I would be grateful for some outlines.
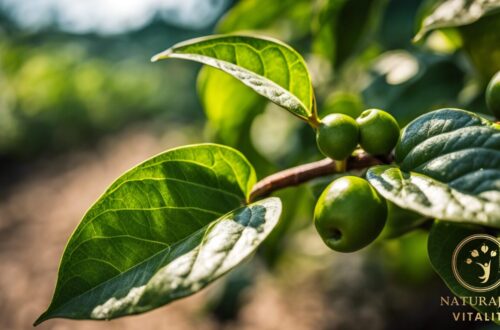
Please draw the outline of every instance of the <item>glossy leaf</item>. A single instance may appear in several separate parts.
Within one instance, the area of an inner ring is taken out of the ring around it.
[[[378,166],[368,170],[367,177],[380,193],[400,207],[408,208],[430,217],[462,222],[471,222],[500,228],[500,131],[496,125],[471,112],[455,109],[442,109],[421,116],[409,124],[403,131],[395,153],[396,162],[401,166]]]
[[[403,171],[414,171],[448,184],[453,188],[477,195],[500,201],[500,130],[491,122],[473,113],[457,109],[440,109],[421,116],[406,126],[401,135],[401,139],[396,148],[396,161]]]
[[[459,222],[465,222],[500,228],[500,204],[496,201],[492,200],[476,195],[462,192],[432,178],[415,172],[404,172],[396,166],[383,165],[370,168],[367,173],[367,178],[379,193],[392,202],[402,208],[409,209],[431,218],[439,218]]]
[[[231,75],[264,97],[286,109],[303,120],[317,121],[312,84],[306,65],[302,57],[290,47],[274,39],[262,38],[240,35],[217,35],[187,41],[173,46],[165,51],[154,56],[151,61],[170,58],[179,58],[202,63],[219,69]]]
[[[232,211],[181,240],[171,245],[166,245],[158,252],[129,269],[124,271],[92,289],[72,298],[56,309],[43,316],[41,320],[51,317],[105,319],[110,319],[126,315],[142,313],[169,303],[174,300],[193,294],[235,267],[255,251],[277,223],[281,210],[281,201],[277,198],[271,197]]]
[[[67,244],[60,266],[57,285],[51,305],[37,322],[56,317],[79,318],[105,318],[144,311],[158,306],[178,297],[191,294],[232,267],[254,249],[274,225],[279,209],[279,201],[269,200],[239,209],[244,204],[255,181],[254,170],[244,157],[233,149],[215,144],[202,144],[173,149],[157,156],[132,169],[117,180],[89,210]],[[125,311],[110,314],[97,307],[114,300],[123,302],[139,294],[138,288],[153,280],[157,287],[168,286],[173,290],[169,299],[162,300],[151,293],[141,299],[141,308],[132,306]],[[188,265],[188,259],[178,258],[202,251],[205,243],[215,259],[208,255],[197,261],[198,271],[180,282],[174,277],[155,277],[163,269],[171,270],[170,262],[177,262],[175,269],[182,271],[179,267]],[[234,246],[228,245],[231,237],[238,237],[239,233],[243,235],[241,240],[234,240]],[[213,268],[211,263],[220,263],[220,267]],[[234,210],[230,215],[223,215]]]
[[[500,10],[500,1],[496,0],[439,0],[433,8],[423,18],[420,29],[414,39],[417,41],[421,39],[427,32],[436,29],[461,26],[470,24],[478,20],[482,17]]]
[[[488,302],[492,299],[497,299],[500,294],[500,289],[498,288],[485,292],[474,292],[467,289],[458,282],[453,273],[452,266],[452,257],[455,249],[464,238],[476,234],[486,234],[483,228],[476,226],[452,223],[441,221],[436,221],[433,225],[430,231],[428,241],[428,253],[430,261],[434,269],[439,275],[453,293],[455,295],[459,297],[473,297],[471,306],[481,312],[488,313],[494,313],[498,312],[498,307],[493,304],[479,304],[473,302],[483,299]],[[492,277],[497,278],[497,274],[492,274]],[[465,299],[466,303],[469,300]]]

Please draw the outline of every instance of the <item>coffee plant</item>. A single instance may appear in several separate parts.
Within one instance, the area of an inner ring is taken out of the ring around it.
[[[272,195],[281,189],[308,183],[313,179],[328,178],[319,191],[314,214],[310,215],[321,239],[331,249],[342,252],[352,252],[365,247],[378,238],[383,229],[395,237],[421,227],[429,230],[428,253],[433,267],[454,294],[465,297],[472,293],[454,281],[449,265],[451,252],[462,238],[475,233],[488,233],[497,237],[500,229],[500,126],[493,117],[477,113],[472,109],[443,108],[421,114],[412,120],[400,119],[400,123],[388,112],[378,109],[362,109],[359,101],[343,100],[355,104],[351,112],[333,103],[331,114],[320,115],[310,72],[304,58],[290,46],[276,39],[256,34],[237,33],[213,35],[180,43],[154,56],[152,62],[177,58],[206,65],[200,73],[198,89],[209,120],[218,131],[219,139],[241,147],[241,152],[233,147],[212,143],[189,145],[168,150],[131,169],[115,181],[86,213],[67,244],[61,262],[52,303],[34,324],[53,318],[90,319],[106,320],[146,312],[195,293],[232,270],[252,255],[278,225],[282,208],[292,208],[293,204]],[[316,158],[322,154],[326,157],[260,177],[245,155],[254,160],[256,151],[248,145],[250,131],[241,123],[250,121],[261,111],[265,99],[272,102],[309,126],[307,132],[317,144]],[[489,17],[500,8],[499,1],[439,1],[423,17],[416,41],[438,29],[468,26],[483,17]],[[498,73],[487,88],[486,98],[493,114],[499,115],[500,88]],[[317,38],[322,41],[332,33],[324,16],[332,9],[326,6],[318,17]],[[315,42],[321,54],[335,58],[334,66],[345,60],[347,55]],[[499,288],[481,294],[491,298],[500,294]],[[244,95],[229,106],[232,95]],[[231,15],[219,27],[221,31],[231,20]],[[246,7],[233,8],[235,17]],[[398,217],[396,212],[405,212],[414,216]],[[489,311],[492,307],[475,306],[480,310]],[[486,72],[492,68],[480,66],[479,71]]]

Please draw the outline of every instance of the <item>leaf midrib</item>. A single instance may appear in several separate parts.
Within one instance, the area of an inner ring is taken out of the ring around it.
[[[83,292],[64,303],[55,308],[48,309],[43,315],[47,315],[49,311],[53,312],[58,310],[85,295],[102,287],[107,285],[108,283],[125,274],[146,263],[155,257],[159,255],[165,253],[169,253],[166,251],[171,251],[174,246],[179,245],[186,241],[196,234],[200,231],[204,230],[203,237],[200,244],[196,248],[198,251],[197,257],[201,248],[201,247],[205,241],[206,236],[212,227],[216,225],[216,223],[221,221],[225,219],[225,216],[235,211],[233,210],[228,212],[219,218],[210,223],[204,227],[194,232],[190,235],[168,246],[133,266],[114,276],[88,290]],[[146,283],[146,285],[162,266],[160,265],[151,275]],[[190,268],[189,274],[192,270],[196,262],[196,258],[195,260]],[[239,233],[238,242],[241,237],[244,229]],[[64,284],[75,277],[71,277],[62,284]],[[186,290],[180,292],[184,292],[189,291],[187,288]]]
[[[464,130],[468,130],[472,128],[478,127],[489,128],[488,126],[482,125],[474,125],[470,126],[462,127],[450,131],[444,132],[430,136],[426,137],[426,138],[410,148],[402,160],[397,163],[402,164],[406,162],[408,158],[415,150],[417,148],[428,141],[436,139],[445,135],[450,135],[452,136],[457,134],[460,135],[460,131]],[[475,146],[471,147],[467,146],[465,148],[457,149],[447,152],[429,160],[430,161],[453,152],[468,149],[478,148],[482,148],[489,149],[495,151],[499,150],[495,149],[482,146]],[[414,168],[424,164],[422,163],[417,166],[413,166]],[[493,134],[497,134],[497,132],[493,131],[492,135]],[[489,140],[485,140],[486,143]],[[491,130],[494,130],[492,127]]]
[[[245,68],[239,66],[230,62],[218,59],[208,56],[199,54],[187,53],[173,53],[168,56],[172,58],[181,58],[179,59],[198,57],[223,63],[229,67],[236,68],[240,71],[242,71],[250,75],[266,81],[269,85],[285,94],[289,95],[290,98],[294,99],[296,103],[300,105],[300,106],[307,115],[307,116],[300,114],[296,114],[293,112],[291,113],[305,119],[311,115],[312,110],[305,106],[301,100],[295,95],[288,90],[271,80],[264,76],[255,73]],[[208,65],[207,63],[201,62],[202,63]],[[216,67],[217,69],[221,68]]]

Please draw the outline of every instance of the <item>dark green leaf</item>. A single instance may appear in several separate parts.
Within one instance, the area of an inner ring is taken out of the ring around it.
[[[239,152],[227,147],[211,144],[204,144],[173,149],[157,156],[132,169],[116,181],[87,213],[69,241],[61,262],[57,285],[51,305],[37,322],[55,317],[78,318],[107,318],[146,311],[178,298],[195,292],[233,267],[251,252],[265,237],[276,223],[280,208],[280,200],[270,199],[242,208],[255,181],[254,169]]]
[[[400,207],[417,212],[431,218],[439,218],[459,222],[465,222],[500,228],[500,203],[477,195],[464,193],[436,180],[424,175],[413,172],[403,172],[397,166],[383,165],[370,168],[367,173],[367,178],[377,191],[386,198]]]
[[[464,74],[461,68],[450,58],[436,55],[411,53],[404,51],[393,51],[385,53],[378,58],[372,73],[372,81],[363,91],[363,97],[366,102],[367,107],[383,109],[393,115],[402,127],[412,120],[423,114],[446,105],[458,106],[457,102],[458,96],[464,85]]]
[[[429,31],[436,29],[461,26],[470,24],[478,20],[482,17],[500,10],[500,1],[496,0],[439,0],[423,18],[420,29],[414,39],[417,41],[423,37]]]
[[[361,50],[371,41],[380,20],[379,19],[387,1],[385,0],[359,0],[355,1],[341,0],[329,0],[324,1],[317,18],[317,26],[314,32],[314,36],[313,47],[315,52],[326,57],[337,67],[343,64],[348,58]]]
[[[470,222],[500,228],[500,130],[492,123],[471,112],[455,109],[442,109],[424,115],[411,122],[402,132],[401,139],[396,148],[396,161],[401,168],[394,166],[378,166],[370,169],[367,174],[368,179],[385,197],[401,207],[408,208],[430,217],[462,222]]]
[[[500,53],[499,49],[500,39],[500,13],[483,17],[475,23],[458,28],[463,43],[463,47],[474,67],[475,71],[479,76],[479,83],[484,86],[495,73],[500,70]]]
[[[413,171],[426,175],[447,184],[452,188],[500,202],[500,130],[491,122],[473,113],[456,109],[440,109],[421,116],[409,124],[402,132],[401,139],[396,148],[396,161],[404,172]]]
[[[262,38],[240,35],[218,35],[192,40],[178,44],[153,57],[153,61],[170,58],[179,58],[198,62],[215,67],[231,75],[261,95],[286,109],[303,120],[310,120],[317,121],[315,110],[313,90],[307,67],[302,57],[290,47],[274,39]]]

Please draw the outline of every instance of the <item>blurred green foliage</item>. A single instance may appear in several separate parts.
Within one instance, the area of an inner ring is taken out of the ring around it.
[[[0,27],[0,158],[15,159],[31,159],[43,154],[88,145],[104,135],[114,132],[135,121],[155,118],[158,122],[176,120],[201,120],[202,118],[193,88],[195,73],[192,66],[184,63],[175,63],[160,67],[150,65],[149,58],[164,42],[172,43],[207,32],[180,30],[160,22],[154,22],[147,27],[126,36],[75,35],[51,29],[27,33],[14,27]]]
[[[491,15],[471,24],[433,31],[417,45],[411,41],[424,19],[439,1],[340,0],[288,1],[241,0],[235,2],[214,28],[216,33],[251,32],[273,36],[289,43],[305,56],[312,73],[321,113],[344,112],[351,106],[356,113],[364,107],[377,107],[391,112],[403,125],[420,114],[444,105],[462,107],[487,113],[483,98],[484,83],[499,66],[496,28],[500,21],[497,15]],[[209,34],[210,30],[186,31],[155,20],[142,29],[113,36],[65,33],[52,26],[38,31],[26,31],[15,25],[4,12],[0,15],[0,158],[27,158],[48,152],[65,150],[89,143],[134,121],[154,118],[158,121],[203,119],[192,86],[194,75],[193,66],[182,62],[153,66],[147,62],[150,55],[170,44],[199,35]],[[254,120],[263,116],[266,101],[224,74],[204,67],[198,78],[198,92],[208,120],[207,131],[211,139],[239,148],[253,160],[262,174],[268,173],[277,167],[316,158],[314,147],[303,141],[308,129],[288,130],[289,125],[282,125],[288,132],[283,140],[299,141],[295,149],[307,147],[298,156],[291,150],[281,157],[267,159],[265,150],[258,149],[268,142],[251,141],[259,138]]]

